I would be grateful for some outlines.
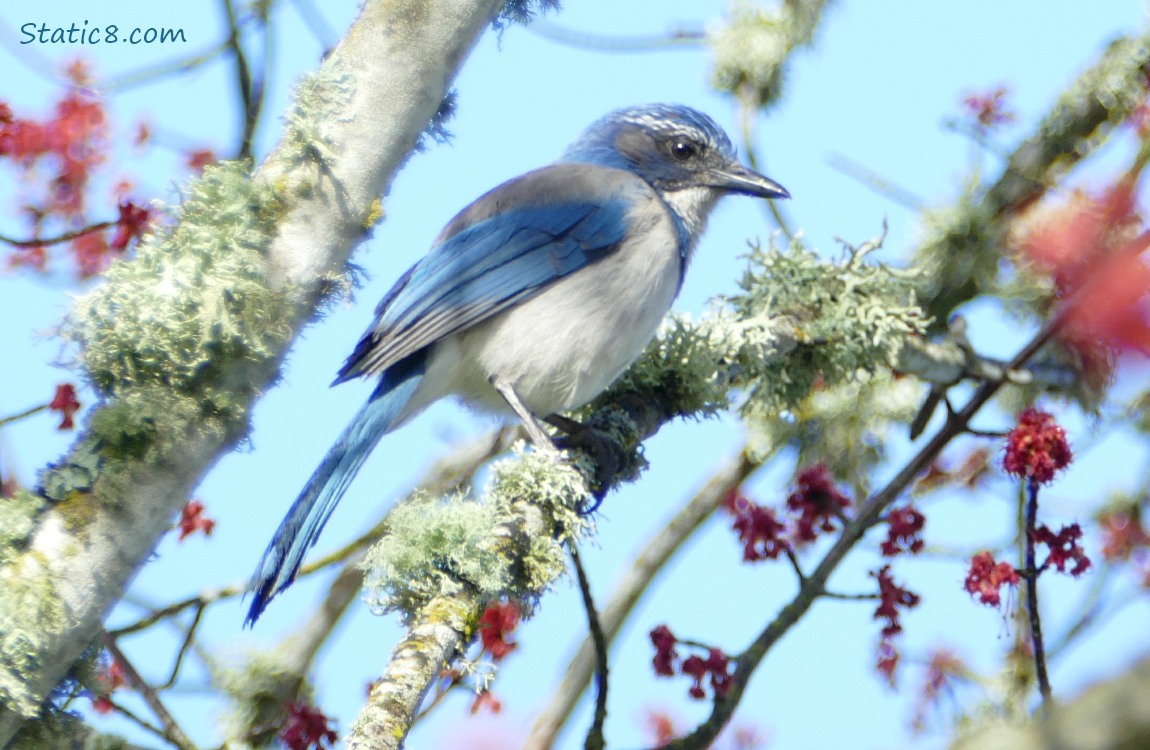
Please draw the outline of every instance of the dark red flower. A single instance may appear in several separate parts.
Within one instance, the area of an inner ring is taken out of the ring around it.
[[[910,504],[900,509],[893,509],[887,514],[888,532],[887,539],[882,542],[881,551],[884,556],[893,556],[901,552],[916,554],[921,551],[924,545],[921,535],[925,522],[925,516]]]
[[[150,212],[147,208],[139,207],[129,201],[122,201],[119,205],[119,216],[116,226],[116,231],[110,243],[111,250],[124,251],[131,240],[140,237],[147,230],[150,218]]]
[[[321,750],[321,748],[333,746],[338,738],[337,733],[329,727],[330,719],[319,710],[301,702],[292,702],[288,708],[288,718],[278,738],[291,750]]]
[[[1073,567],[1068,571],[1073,577],[1077,577],[1087,570],[1092,564],[1078,543],[1083,534],[1080,525],[1075,523],[1068,526],[1063,526],[1057,534],[1053,533],[1046,525],[1040,525],[1035,529],[1034,538],[1035,544],[1044,544],[1049,548],[1049,555],[1042,565],[1043,569],[1053,564],[1060,572],[1067,572],[1066,566],[1073,561]]]
[[[835,530],[835,521],[842,517],[845,509],[850,507],[850,500],[835,485],[829,470],[822,464],[816,464],[801,471],[796,480],[796,489],[788,498],[786,502],[788,509],[797,514],[794,539],[799,545],[814,541],[820,532],[830,532]]]
[[[210,536],[216,523],[214,520],[203,515],[205,507],[201,501],[193,499],[182,508],[180,518],[178,522],[179,533],[178,540],[182,542],[189,536],[198,531],[203,532],[205,536]]]
[[[479,632],[483,648],[491,654],[493,660],[498,661],[507,656],[517,645],[507,640],[508,636],[514,631],[519,621],[521,614],[519,606],[516,602],[510,601],[505,603],[496,601],[488,604],[479,621]]]
[[[57,430],[70,430],[74,428],[74,415],[82,405],[77,399],[75,387],[68,382],[57,386],[54,396],[49,404],[48,409],[61,413],[61,420]]]
[[[1020,580],[1020,575],[1011,565],[1005,562],[996,563],[990,551],[984,551],[974,555],[963,587],[972,595],[977,595],[981,603],[997,607],[1001,602],[1000,589],[1003,585],[1016,586]]]
[[[660,625],[653,629],[649,635],[656,652],[653,658],[653,663],[656,674],[663,676],[671,676],[675,674],[674,664],[678,657],[675,647],[677,643],[677,639],[666,625]]]
[[[1009,92],[1007,88],[1003,86],[999,87],[986,93],[967,95],[963,100],[963,105],[969,115],[974,118],[980,131],[986,132],[996,126],[1011,122],[1015,119],[1015,115],[1007,107],[1006,98]]]
[[[1072,454],[1063,428],[1059,426],[1051,414],[1028,407],[1019,417],[1017,426],[1008,434],[1003,464],[1009,474],[1040,483],[1050,483],[1057,471],[1066,467],[1072,459]]]
[[[760,561],[766,559],[775,559],[782,553],[790,549],[790,544],[783,536],[786,529],[785,525],[777,520],[774,510],[747,501],[742,510],[738,512],[732,528],[738,532],[739,539],[744,545],[743,560],[749,562]]]
[[[898,586],[890,574],[890,565],[886,565],[877,571],[871,571],[869,575],[876,578],[878,583],[880,604],[874,614],[874,619],[884,619],[888,622],[881,631],[883,638],[889,638],[902,631],[899,608],[909,609],[918,605],[920,597],[916,594]]]
[[[723,698],[728,694],[731,686],[730,659],[721,650],[711,648],[706,659],[693,654],[682,661],[681,672],[691,677],[695,681],[689,691],[689,695],[693,698],[702,700],[705,696],[703,681],[710,674],[710,683],[716,698]]]

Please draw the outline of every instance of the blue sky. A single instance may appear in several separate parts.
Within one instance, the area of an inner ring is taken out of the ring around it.
[[[386,198],[387,219],[354,257],[370,276],[363,288],[305,331],[290,357],[283,383],[257,404],[249,446],[223,458],[196,493],[219,523],[211,539],[166,540],[136,581],[132,595],[155,604],[175,600],[200,589],[246,579],[285,508],[371,386],[358,383],[327,389],[333,374],[368,322],[375,303],[457,210],[496,183],[553,160],[583,127],[611,108],[647,101],[676,101],[705,110],[736,135],[736,108],[708,87],[709,55],[701,46],[626,54],[565,47],[521,27],[485,36],[455,83],[460,96],[452,143],[413,157]],[[1143,2],[1108,0],[1091,4],[973,0],[963,3],[834,3],[813,48],[796,54],[781,104],[759,120],[756,147],[763,170],[795,196],[784,209],[812,246],[834,255],[838,237],[860,243],[888,222],[887,259],[904,257],[919,236],[918,216],[830,166],[836,153],[866,165],[933,206],[955,199],[973,161],[970,142],[944,127],[965,94],[1007,84],[1019,121],[1002,135],[1007,146],[1025,135],[1062,89],[1113,37],[1139,29],[1146,21]],[[822,602],[771,654],[752,683],[740,715],[766,729],[776,748],[903,747],[914,671],[904,672],[904,693],[884,689],[871,669],[878,632],[871,603]],[[690,637],[738,652],[792,591],[792,578],[782,566],[747,568],[725,524],[715,521],[660,576],[616,646],[608,741],[617,746],[640,746],[645,708],[681,710],[687,725],[704,716],[703,706],[686,703],[686,682],[655,679],[646,632],[661,622]],[[0,97],[22,115],[40,112],[59,94],[44,78],[59,60],[83,54],[112,79],[211,46],[222,34],[216,3],[157,4],[131,1],[93,11],[90,4],[52,0],[36,7],[0,8],[0,25],[11,30],[27,23],[181,27],[190,39],[186,47],[18,45],[19,35],[0,37]],[[604,506],[597,543],[585,553],[597,596],[604,599],[632,556],[738,443],[742,432],[733,419],[671,425],[646,446],[651,468],[638,484],[612,495]],[[9,414],[50,398],[52,383],[76,378],[55,366],[61,345],[47,335],[78,289],[64,277],[48,279],[0,273],[0,349],[9,365],[0,369],[0,414]],[[491,425],[449,404],[441,404],[381,444],[326,529],[318,550],[327,552],[353,537],[450,445]],[[951,644],[978,666],[991,667],[1012,638],[997,612],[973,605],[962,589],[962,561],[938,558],[898,565],[898,578],[926,598],[905,620],[904,652],[913,657],[940,643]],[[224,149],[237,131],[229,67],[216,64],[118,94],[109,106],[123,135],[140,116],[152,122],[165,142]],[[510,734],[527,730],[538,701],[557,680],[584,624],[576,590],[564,583],[519,634],[520,650],[504,666],[496,687],[506,708],[497,721]],[[396,623],[359,606],[315,665],[318,703],[347,729],[397,636]],[[747,240],[770,234],[762,208],[749,199],[729,199],[714,217],[675,308],[701,313],[710,297],[734,290]],[[1072,437],[1089,451],[1048,495],[1050,512],[1067,519],[1083,516],[1102,493],[1134,483],[1147,451],[1072,419]],[[728,4],[686,0],[652,3],[584,0],[548,20],[584,32],[624,36],[708,27]],[[1011,491],[1005,484],[975,500],[947,500],[928,506],[928,542],[962,548],[999,541],[1009,534]],[[1091,644],[1071,651],[1053,670],[1060,693],[1115,671],[1145,650],[1145,602],[1107,624]],[[321,593],[323,581],[306,581],[276,601],[254,632],[241,632],[238,604],[213,607],[200,634],[206,645],[232,651],[269,644],[303,620]],[[276,67],[257,148],[261,154],[274,144],[292,80],[317,65],[323,48],[304,28],[290,3],[276,10]],[[71,440],[44,414],[0,433],[0,469],[31,484],[36,468],[58,456]],[[180,155],[161,147],[141,156],[128,151],[107,177],[132,174],[146,197],[177,198]],[[491,720],[466,718],[466,701],[458,699],[412,735],[409,748],[465,747]],[[170,633],[156,633],[125,644],[145,674],[165,674],[173,651]],[[975,311],[971,336],[983,350],[1005,354],[1021,340],[991,311]],[[201,695],[172,697],[195,739],[209,743],[217,705]],[[763,501],[784,495],[788,466],[761,475],[752,488]],[[1079,601],[1087,582],[1044,582],[1046,602]],[[329,2],[322,11],[337,36],[351,19],[355,2]],[[1114,170],[1115,152],[1079,181],[1095,186]],[[841,588],[868,586],[860,564],[835,578]],[[0,207],[13,206],[13,174],[0,171]],[[5,210],[0,226],[7,235],[22,231],[14,211]],[[585,712],[561,747],[581,747]],[[987,174],[997,174],[997,161],[980,157]],[[112,622],[133,618],[128,606]]]

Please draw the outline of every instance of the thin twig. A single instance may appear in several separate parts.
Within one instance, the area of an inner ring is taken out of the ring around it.
[[[645,36],[613,37],[594,33],[575,30],[542,20],[537,20],[526,27],[528,31],[555,42],[579,48],[612,53],[631,53],[672,50],[698,46],[704,43],[707,34],[701,30],[680,30],[661,35]]]
[[[236,87],[240,97],[243,114],[243,128],[240,147],[237,154],[238,159],[247,159],[252,157],[252,143],[260,109],[262,104],[262,82],[254,82],[244,49],[241,43],[240,27],[232,0],[222,0],[224,10],[230,31],[228,39],[228,44],[234,59],[236,79]]]
[[[17,239],[0,234],[0,241],[14,247],[25,248],[31,248],[63,243],[94,232],[101,231],[116,226],[118,222],[112,221],[105,221],[67,232],[53,237],[43,238]]]
[[[163,690],[173,686],[178,676],[184,656],[194,640],[194,636],[206,608],[206,603],[200,603],[196,610],[185,637],[176,657],[169,679],[161,686],[157,689]]]
[[[912,211],[922,211],[925,206],[924,201],[909,190],[895,184],[868,167],[859,163],[840,153],[832,153],[828,158],[828,165],[833,169],[855,179],[875,192]]]
[[[137,691],[159,720],[163,729],[163,735],[166,740],[182,750],[196,750],[196,746],[190,740],[166,708],[156,691],[146,682],[119,648],[115,638],[110,633],[104,633],[105,647],[124,672],[128,685]]]
[[[142,718],[121,704],[106,697],[104,699],[113,711],[123,716],[143,729],[154,734],[160,738],[170,743],[172,742],[171,738],[166,735],[163,729]]]
[[[26,418],[49,408],[49,404],[46,403],[26,410],[16,414],[0,418],[0,428],[10,423]]]
[[[1040,572],[1036,565],[1035,542],[1038,491],[1039,485],[1034,479],[1029,479],[1027,487],[1027,499],[1025,525],[1026,552],[1026,571],[1025,576],[1026,584],[1028,619],[1030,630],[1038,684],[1043,703],[1043,710],[1048,713],[1052,708],[1052,693],[1047,668],[1038,599],[1038,579]]]
[[[821,595],[824,598],[853,601],[872,600],[880,599],[880,595],[875,593],[857,594],[852,594],[840,593],[824,590]]]
[[[594,643],[596,662],[595,680],[596,684],[596,696],[594,718],[584,744],[585,750],[602,750],[605,746],[603,727],[607,713],[608,679],[609,674],[608,667],[607,642],[594,603],[590,589],[590,585],[576,545],[570,544],[569,549],[577,576],[580,591],[587,616],[589,630]]]
[[[756,149],[754,147],[754,128],[760,108],[752,103],[740,99],[742,114],[740,125],[741,133],[748,165],[755,171],[761,171]],[[794,234],[787,221],[777,200],[757,201],[770,213],[772,221],[789,241],[794,239]]]

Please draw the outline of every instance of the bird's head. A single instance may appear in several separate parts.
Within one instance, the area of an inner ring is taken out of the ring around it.
[[[669,104],[648,104],[613,111],[588,127],[563,155],[563,160],[592,163],[631,171],[652,185],[686,223],[692,235],[697,234],[716,200],[726,194],[734,193],[766,198],[789,198],[789,192],[779,184],[741,164],[726,133],[707,115],[686,106]]]
[[[702,187],[766,198],[786,198],[790,195],[784,187],[740,164],[728,136],[709,116],[686,106],[667,104],[648,104],[612,111],[591,125],[566,150],[562,160],[594,163],[628,170],[637,174],[662,192]]]

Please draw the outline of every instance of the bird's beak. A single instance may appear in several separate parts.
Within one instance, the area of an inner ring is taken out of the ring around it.
[[[738,163],[710,171],[711,186],[728,191],[758,197],[773,199],[791,198],[790,194],[784,187],[772,180]]]

